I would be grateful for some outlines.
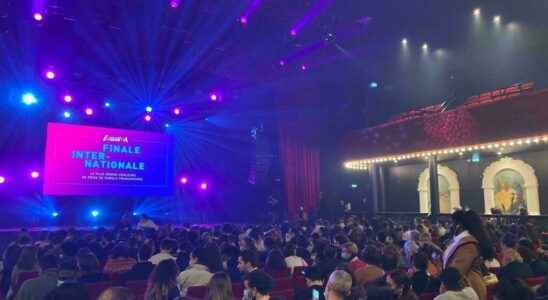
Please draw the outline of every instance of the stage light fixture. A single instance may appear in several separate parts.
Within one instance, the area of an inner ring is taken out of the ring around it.
[[[180,183],[183,184],[187,184],[188,182],[188,178],[185,176],[184,176],[180,178]]]
[[[493,22],[497,24],[501,22],[501,16],[499,15],[497,15],[493,17]]]
[[[71,103],[73,99],[71,95],[67,94],[66,93],[63,97],[64,102],[69,103]]]
[[[59,213],[55,211],[51,213],[51,215],[54,219],[55,218],[59,216]]]
[[[40,177],[40,173],[37,171],[33,171],[30,173],[30,177],[34,179],[36,179]]]
[[[476,8],[475,10],[474,8],[473,14],[474,16],[479,17],[481,14],[481,10],[480,8]]]
[[[358,188],[358,185],[356,184],[351,184],[351,188],[354,189]]]
[[[33,14],[33,18],[34,20],[39,22],[43,20],[43,15],[41,13],[37,12]]]
[[[210,93],[210,100],[215,102],[216,101],[218,100],[218,95],[215,93]]]
[[[204,182],[200,184],[200,189],[205,190],[208,188],[208,184]]]
[[[45,72],[45,77],[50,80],[54,79],[56,76],[55,72],[51,70],[49,70]]]
[[[164,126],[165,128],[169,128],[170,126],[170,124],[169,123],[165,123]]]
[[[173,109],[173,114],[176,115],[180,115],[181,111],[181,109],[177,107]]]
[[[290,32],[291,37],[292,36],[296,36],[297,34],[297,30],[295,29],[291,29]]]
[[[6,178],[4,176],[0,176],[0,184],[4,184],[6,182]]]
[[[88,107],[88,108],[85,109],[85,114],[88,116],[92,116],[94,112],[93,109]]]
[[[245,24],[244,25],[248,23],[248,21],[247,17],[243,16],[239,18],[239,20],[241,24]]]
[[[279,63],[280,66],[285,66],[286,64],[285,60],[280,60]]]
[[[28,106],[35,104],[39,101],[38,100],[35,96],[34,94],[30,93],[25,93],[22,95],[21,102]]]
[[[65,111],[63,112],[63,116],[65,119],[69,119],[71,117],[71,113],[69,111]]]
[[[145,115],[144,119],[146,122],[150,122],[152,119],[151,115],[147,115],[149,114]]]
[[[92,210],[90,213],[92,217],[96,218],[100,215],[100,211],[98,210]]]
[[[301,64],[301,69],[302,71],[306,71],[307,70],[307,66],[303,64],[302,66]]]
[[[402,45],[407,45],[408,43],[408,42],[407,38],[403,38],[401,41]]]
[[[429,47],[427,43],[425,43],[422,45],[422,49],[423,51],[427,51]]]
[[[134,216],[138,216],[138,213],[134,211],[132,214]]]
[[[169,6],[173,9],[175,9],[179,7],[179,1],[177,0],[172,0],[171,2],[170,0]]]
[[[105,101],[104,104],[104,105],[106,108],[110,108],[111,107],[111,103],[109,101]]]
[[[151,113],[153,109],[152,108],[151,106],[147,106],[146,105],[145,110],[147,113]]]
[[[376,82],[374,81],[370,83],[369,86],[370,88],[374,89],[378,87],[380,85]]]

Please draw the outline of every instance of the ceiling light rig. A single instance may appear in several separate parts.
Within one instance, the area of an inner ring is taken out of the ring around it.
[[[537,136],[507,140],[497,142],[478,144],[466,146],[447,148],[443,149],[426,151],[395,155],[376,157],[365,159],[348,161],[344,163],[344,168],[351,170],[367,170],[370,165],[378,163],[392,162],[397,163],[401,161],[413,159],[427,159],[436,155],[448,155],[457,154],[462,156],[466,153],[483,150],[496,150],[496,153],[503,153],[509,147],[544,143],[548,143],[548,135],[540,135],[542,136]]]

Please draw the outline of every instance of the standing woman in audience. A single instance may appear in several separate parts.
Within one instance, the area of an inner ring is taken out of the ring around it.
[[[443,263],[444,268],[453,267],[460,271],[461,274],[467,278],[471,286],[479,297],[480,300],[485,300],[487,296],[486,286],[483,280],[481,269],[484,264],[484,260],[491,260],[495,255],[492,244],[478,215],[472,211],[464,211],[460,210],[452,214],[454,239],[444,252]]]
[[[218,272],[213,275],[208,285],[208,293],[205,299],[208,300],[232,300],[233,298],[232,284],[230,278],[226,273],[222,272]]]
[[[22,250],[16,265],[13,269],[11,276],[11,285],[10,290],[8,293],[8,298],[15,295],[13,294],[22,282],[19,282],[21,277],[25,275],[25,274],[36,273],[36,277],[37,277],[39,270],[37,258],[37,248],[33,246],[25,246]]]
[[[145,296],[145,300],[172,300],[178,298],[180,294],[177,284],[177,276],[179,272],[178,267],[175,261],[171,259],[160,261],[151,274],[149,280],[147,290]]]

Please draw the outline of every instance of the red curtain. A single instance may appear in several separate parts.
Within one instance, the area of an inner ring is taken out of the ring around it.
[[[320,168],[320,156],[318,147],[307,143],[306,139],[293,134],[291,127],[280,125],[280,150],[284,180],[285,191],[287,200],[288,213],[289,219],[295,219],[298,215],[301,205],[307,212],[318,207]]]

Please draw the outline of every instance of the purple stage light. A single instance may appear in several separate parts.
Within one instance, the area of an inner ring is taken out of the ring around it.
[[[71,103],[73,99],[71,95],[67,94],[63,97],[64,102],[69,103]]]
[[[216,93],[210,93],[210,100],[213,101],[217,101],[219,97]]]
[[[302,66],[301,64],[301,69],[302,71],[306,71],[307,70],[307,66],[303,64]]]
[[[34,20],[39,22],[43,20],[43,15],[41,13],[37,12],[33,14],[33,18]]]
[[[4,184],[6,182],[6,178],[4,176],[0,176],[0,184]]]
[[[177,107],[173,109],[173,114],[176,115],[180,115],[181,111],[181,109]]]
[[[285,60],[280,60],[279,63],[280,66],[285,66],[286,64]]]
[[[146,114],[144,118],[146,122],[150,122],[152,119],[151,115]]]
[[[246,23],[247,25],[248,21],[247,17],[243,16],[239,18],[240,23],[245,25]]]
[[[180,178],[180,183],[183,184],[187,184],[188,182],[188,178],[185,176],[184,176]]]
[[[47,72],[46,70],[45,76],[46,78],[51,80],[55,78],[56,76],[55,72],[54,72],[50,70],[48,70]]]
[[[204,182],[200,184],[200,189],[205,190],[208,188],[208,184]]]
[[[174,9],[178,8],[180,3],[179,2],[178,0],[172,0],[171,2],[170,0],[169,6]]]
[[[30,174],[31,178],[36,179],[40,177],[40,173],[37,171],[32,171]]]
[[[291,36],[296,36],[297,34],[297,30],[295,29],[291,29],[290,32]]]
[[[85,109],[85,114],[88,116],[92,116],[94,112],[93,109],[88,107],[88,108]]]

